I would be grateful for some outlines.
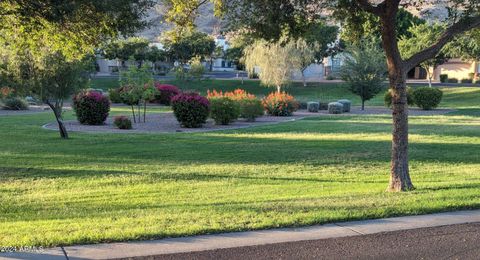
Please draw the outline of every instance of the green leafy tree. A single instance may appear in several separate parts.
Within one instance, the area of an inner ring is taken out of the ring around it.
[[[80,1],[70,0],[61,1],[45,0],[33,0],[29,1],[17,0],[0,1],[0,53],[3,70],[2,74],[8,74],[10,82],[25,94],[35,92],[36,89],[41,89],[40,94],[43,100],[53,106],[53,111],[57,119],[61,117],[61,110],[64,96],[72,94],[74,82],[81,81],[79,64],[106,40],[122,35],[129,35],[146,25],[143,17],[154,2],[150,0],[127,0],[109,1],[87,0]],[[69,137],[61,120],[57,120],[62,138]],[[50,85],[54,86],[54,90],[49,91]]]
[[[229,43],[229,47],[226,51],[225,55],[227,59],[233,62],[236,66],[239,71],[245,69],[245,65],[243,61],[244,51],[249,45],[253,44],[254,40],[253,38],[249,36],[246,32],[242,30],[232,31],[227,34],[227,38]]]
[[[269,43],[265,41],[256,41],[254,44],[245,50],[245,62],[247,70],[251,73],[255,72],[257,68],[259,69],[258,74],[262,84],[272,87],[276,87],[277,92],[281,93],[281,88],[289,82],[293,73],[299,68],[296,60],[291,58],[295,55],[295,44],[282,44],[280,41],[275,43]]]
[[[480,61],[480,29],[476,29],[469,32],[456,38],[452,43],[448,45],[447,52],[449,56],[462,58],[463,60],[476,61]],[[478,73],[479,72],[475,71],[474,78],[478,79],[479,77]]]
[[[291,41],[287,43],[287,47],[292,49],[291,55],[292,54],[291,58],[295,64],[294,66],[300,70],[304,87],[308,86],[307,85],[305,75],[305,71],[311,64],[315,62],[315,58],[317,51],[321,48],[317,42],[310,43],[309,45],[305,39],[299,38],[301,39]]]
[[[339,46],[336,42],[339,32],[339,27],[327,25],[322,21],[309,25],[306,31],[302,36],[305,40],[309,46],[315,47],[315,53],[314,58],[317,63],[322,63],[324,58],[329,56],[334,55],[339,51]]]
[[[187,75],[194,79],[200,80],[203,76],[205,73],[205,67],[202,63],[200,57],[194,57],[190,62],[190,67]]]
[[[348,43],[359,44],[364,38],[381,38],[381,33],[377,26],[380,20],[376,15],[366,12],[358,12],[352,15],[347,8],[342,10],[337,10],[337,16],[343,16],[342,23],[341,39]],[[419,25],[427,23],[426,21],[414,15],[403,8],[399,8],[396,18],[396,23],[397,39],[413,37],[409,29],[413,26]]]
[[[167,61],[167,56],[166,52],[162,49],[159,49],[159,48],[155,46],[151,46],[147,52],[145,57],[147,61],[150,61],[153,65],[153,67],[154,71],[158,72],[157,62],[163,62]]]
[[[383,83],[386,77],[386,67],[384,54],[375,41],[362,41],[362,44],[349,46],[346,52],[343,66],[341,68],[340,74],[342,78],[348,86],[351,92],[359,96],[362,102],[362,110],[365,110],[365,102],[376,96],[383,88]]]
[[[440,37],[444,30],[444,26],[439,24],[418,24],[420,25],[415,25],[409,28],[408,32],[410,36],[405,36],[401,38],[398,42],[398,46],[401,54],[403,58],[408,58],[422,50],[434,44]],[[434,76],[433,72],[438,66],[448,61],[448,56],[444,48],[439,52],[432,58],[426,60],[419,64],[427,73],[427,77],[430,87],[432,87],[432,81]]]
[[[116,60],[124,66],[124,62],[133,59],[140,66],[148,57],[150,49],[148,40],[144,38],[138,37],[132,37],[125,40],[115,40],[103,47],[103,56],[108,59],[112,60]]]
[[[146,122],[146,106],[148,102],[154,99],[155,95],[154,80],[151,67],[145,64],[139,67],[135,66],[131,66],[125,71],[121,72],[120,84],[124,90],[121,95],[123,100],[126,101],[126,104],[131,106],[133,118],[135,123],[138,121],[140,123],[142,118],[141,115],[141,108],[143,105],[143,121]],[[138,119],[135,118],[135,114],[134,106],[136,104],[138,113],[137,112]]]
[[[188,31],[181,34],[173,36],[169,34],[164,35],[162,42],[171,60],[180,62],[182,65],[188,63],[191,59],[195,57],[199,57],[203,60],[211,56],[215,49],[215,43],[214,39],[210,36],[204,33],[192,30],[194,31]]]

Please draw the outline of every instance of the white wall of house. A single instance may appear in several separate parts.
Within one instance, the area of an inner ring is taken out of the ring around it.
[[[213,60],[212,72],[213,71],[233,71],[236,69],[234,64],[230,61],[226,59],[222,58],[218,58]],[[225,37],[220,35],[220,36],[215,37],[215,43],[217,47],[221,47],[225,53],[230,47],[230,46],[228,42],[225,38]]]
[[[446,74],[450,78],[455,78],[460,80],[465,79],[470,79],[473,72],[474,73],[479,73],[480,71],[479,63],[475,62],[468,61],[464,61],[460,59],[452,59],[447,62],[437,67],[434,72],[434,79],[438,81],[441,74]]]
[[[96,61],[98,65],[97,70],[98,68],[97,75],[109,75],[113,73],[118,72],[118,65],[116,60],[108,60],[104,58],[100,57],[97,57]]]
[[[324,80],[324,68],[323,64],[312,64],[308,66],[304,72],[305,78],[308,81]],[[302,80],[302,76],[300,71],[296,71],[292,77],[293,80]]]

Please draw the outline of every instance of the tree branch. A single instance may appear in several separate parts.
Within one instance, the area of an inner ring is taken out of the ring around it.
[[[376,6],[372,5],[368,0],[357,0],[356,2],[360,9],[364,10],[363,11],[371,13],[376,15],[379,16],[383,13],[384,9],[385,1],[384,1]]]
[[[443,47],[457,35],[468,31],[475,28],[480,27],[480,15],[472,17],[465,18],[454,24],[447,29],[438,40],[435,44],[415,54],[404,62],[407,71],[413,68],[424,61],[432,58],[440,52]]]

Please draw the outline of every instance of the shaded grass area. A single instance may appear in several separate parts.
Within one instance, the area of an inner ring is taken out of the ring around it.
[[[398,194],[386,193],[389,165],[391,121],[390,116],[327,116],[256,128],[207,133],[141,134],[124,135],[71,133],[71,140],[60,140],[55,132],[44,130],[38,126],[54,120],[49,113],[19,116],[0,117],[0,131],[2,135],[0,148],[0,246],[16,246],[35,245],[50,246],[157,238],[231,231],[307,225],[330,222],[426,213],[458,209],[480,208],[480,157],[479,108],[460,111],[446,116],[411,117],[411,171],[416,191]],[[124,113],[115,107],[113,113]],[[67,120],[73,117],[67,112]]]
[[[314,101],[329,102],[344,98],[352,100],[354,105],[361,105],[360,98],[349,91],[347,86],[341,83],[308,83],[308,87],[303,87],[302,83],[294,82],[284,89],[301,101]],[[238,80],[213,80],[191,81],[182,81],[170,80],[163,82],[176,85],[184,90],[191,90],[206,94],[208,90],[217,90],[230,91],[239,88],[245,89],[249,92],[262,97],[275,90],[261,85],[259,81],[244,81],[244,83]],[[477,108],[480,100],[480,88],[476,87],[441,87],[444,94],[443,100],[440,107],[462,108]],[[92,80],[92,87],[106,89],[114,87],[118,87],[118,80],[114,78],[96,78]],[[366,106],[384,106],[384,92],[382,92],[371,100],[366,102]]]

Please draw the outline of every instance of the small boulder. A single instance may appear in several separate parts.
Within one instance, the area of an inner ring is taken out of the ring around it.
[[[307,104],[307,108],[308,112],[310,112],[315,113],[319,111],[319,106],[320,106],[319,102],[308,102]]]
[[[351,101],[347,99],[340,99],[342,100],[338,100],[337,102],[342,104],[343,106],[343,112],[350,112],[351,108]]]
[[[343,113],[344,109],[344,107],[342,103],[336,102],[332,102],[328,104],[328,108],[329,114],[339,114]]]

